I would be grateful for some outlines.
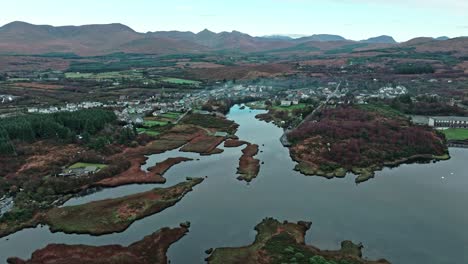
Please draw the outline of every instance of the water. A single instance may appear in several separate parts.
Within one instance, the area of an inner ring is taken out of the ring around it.
[[[175,150],[158,155],[151,155],[143,169],[169,157],[187,157],[198,159],[176,165],[166,173],[167,182],[163,185],[132,185],[108,189],[83,197],[70,200],[67,205],[80,204],[95,200],[118,197],[151,189],[158,186],[170,186],[189,177],[208,177],[203,183],[195,187],[182,201],[160,213],[135,222],[126,232],[96,237],[85,235],[68,235],[61,233],[51,234],[46,226],[21,231],[0,240],[0,257],[3,261],[8,255],[28,258],[33,251],[52,243],[103,245],[116,243],[127,245],[139,240],[164,226],[173,227],[184,221],[191,221],[190,234],[171,246],[168,255],[172,263],[203,263],[206,249],[227,246],[240,246],[252,243],[255,236],[254,226],[267,216],[290,221],[309,220],[313,222],[312,228],[307,234],[306,241],[324,249],[338,249],[340,241],[348,239],[365,244],[364,255],[372,259],[385,258],[393,263],[425,264],[430,263],[468,263],[468,228],[464,227],[468,220],[468,175],[467,171],[468,149],[451,149],[452,160],[437,163],[405,165],[392,169],[386,169],[376,174],[376,178],[358,185],[354,184],[354,175],[349,175],[344,179],[328,180],[320,177],[304,176],[293,170],[295,164],[289,156],[288,150],[282,147],[278,139],[283,131],[273,125],[256,120],[254,116],[262,111],[244,110],[234,107],[228,117],[240,124],[238,136],[242,139],[259,144],[261,152],[257,157],[266,163],[261,167],[259,176],[250,184],[236,180],[236,170],[242,147],[225,149],[224,153],[207,157]]]

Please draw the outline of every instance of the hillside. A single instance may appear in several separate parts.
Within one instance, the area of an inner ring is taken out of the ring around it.
[[[0,27],[0,54],[9,54],[34,55],[52,53],[72,53],[82,56],[90,56],[108,54],[118,52],[154,54],[161,55],[183,53],[232,52],[248,53],[259,52],[303,53],[334,54],[346,53],[356,50],[369,50],[397,45],[416,47],[418,51],[427,52],[439,51],[446,52],[456,51],[463,54],[468,50],[468,38],[445,39],[419,38],[399,44],[390,36],[381,36],[359,41],[352,41],[338,35],[318,34],[294,39],[287,37],[256,37],[237,31],[216,33],[206,29],[198,33],[175,31],[165,31],[140,33],[123,24],[103,24],[76,26],[62,26],[36,25],[16,21]]]
[[[198,33],[174,31],[167,31],[139,33],[125,25],[119,24],[86,25],[82,26],[61,26],[57,27],[46,25],[36,25],[16,21],[0,27],[0,54],[35,54],[58,53],[72,53],[83,56],[92,56],[119,52],[159,54],[192,53],[222,51],[230,51],[247,53],[254,52],[262,52],[288,48],[292,48],[299,44],[310,46],[328,46],[332,49],[341,45],[346,45],[351,42],[340,36],[324,34],[314,35],[297,39],[287,38],[255,37],[237,31],[216,33],[206,29]],[[330,48],[320,48],[326,51]]]

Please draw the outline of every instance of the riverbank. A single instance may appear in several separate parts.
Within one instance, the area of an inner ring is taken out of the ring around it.
[[[319,169],[315,169],[313,165],[309,165],[306,163],[298,161],[299,163],[295,166],[295,170],[305,175],[310,176],[319,176],[324,177],[328,179],[339,178],[345,177],[347,173],[352,173],[357,176],[355,180],[356,183],[361,183],[366,181],[374,177],[376,172],[380,171],[386,167],[397,167],[403,164],[408,164],[418,162],[424,163],[448,160],[450,159],[450,155],[446,154],[439,156],[422,154],[420,155],[415,155],[407,158],[403,158],[395,161],[387,161],[380,165],[374,165],[370,167],[361,168],[357,167],[354,167],[348,170],[344,168],[337,168],[332,171],[324,171]],[[294,160],[294,157],[291,158]]]

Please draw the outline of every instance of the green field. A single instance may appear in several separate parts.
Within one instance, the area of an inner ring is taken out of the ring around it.
[[[161,114],[160,116],[164,118],[172,119],[177,120],[181,115],[181,113],[168,112],[168,113]]]
[[[148,120],[145,120],[143,126],[151,128],[152,127],[161,126],[165,126],[169,124],[167,121]]]
[[[261,110],[266,109],[266,106],[264,102],[263,101],[260,101],[256,102],[251,102],[244,104],[248,107],[252,109]]]
[[[387,105],[381,104],[362,104],[357,106],[363,110],[375,112],[377,112],[385,116],[390,117],[396,117],[403,116],[403,115],[400,111],[396,110],[391,107]]]
[[[143,77],[142,73],[138,71],[107,71],[109,72],[93,73],[69,72],[65,73],[65,78],[72,79],[94,79],[98,80],[107,79],[119,79],[123,78],[142,79]]]
[[[291,111],[297,109],[302,109],[308,106],[309,105],[302,103],[300,103],[296,105],[286,106],[273,106],[272,108],[276,110],[284,110]]]
[[[443,132],[448,140],[467,140],[468,138],[468,129],[451,128],[449,129],[444,130],[440,131]]]
[[[157,136],[161,133],[160,132],[145,128],[137,128],[137,132],[140,134],[144,133],[151,136]]]
[[[162,78],[161,81],[169,83],[180,84],[197,85],[197,86],[201,83],[198,81],[184,79],[174,78]]]
[[[82,78],[85,79],[90,78],[94,75],[91,73],[86,73],[72,72],[69,72],[65,73],[65,78],[70,79],[78,79]]]
[[[88,163],[79,162],[70,166],[69,169],[85,168],[88,167],[96,167],[100,169],[107,167],[108,166],[104,164],[100,164]]]

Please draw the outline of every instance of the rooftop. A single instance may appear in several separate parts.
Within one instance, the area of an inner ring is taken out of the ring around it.
[[[467,121],[468,123],[468,117],[458,116],[439,116],[435,117],[429,117],[437,121]]]

